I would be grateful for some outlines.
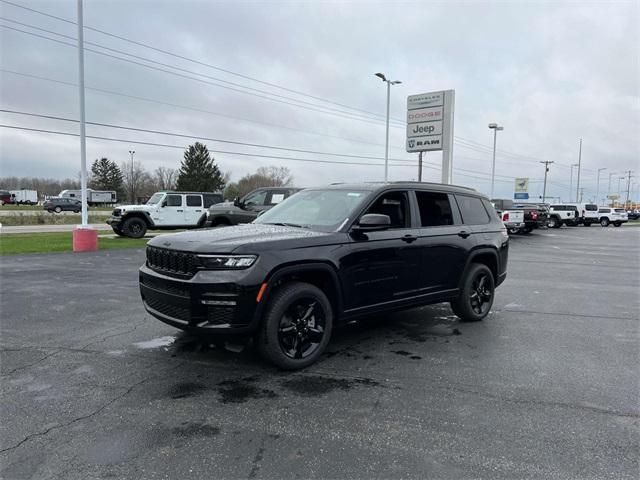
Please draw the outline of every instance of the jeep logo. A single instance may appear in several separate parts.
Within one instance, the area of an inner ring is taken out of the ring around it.
[[[436,128],[432,125],[424,126],[415,125],[415,126],[412,131],[413,134],[419,134],[417,133],[424,134],[430,134],[434,132]]]

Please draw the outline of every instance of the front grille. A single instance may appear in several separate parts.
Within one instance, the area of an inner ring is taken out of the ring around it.
[[[189,321],[191,316],[189,309],[184,307],[166,303],[161,300],[150,297],[143,299],[149,307],[161,313],[170,317],[185,321]]]
[[[193,276],[197,270],[198,261],[195,254],[171,250],[148,246],[146,250],[147,264],[151,269],[170,275],[187,276]]]
[[[116,217],[121,215],[121,211],[120,208],[115,208],[112,213],[113,216]]]
[[[144,285],[149,287],[155,290],[168,293],[179,296],[185,297],[189,297],[189,292],[184,288],[177,282],[173,282],[166,280],[162,280],[146,275],[142,275],[140,278],[140,282]]]

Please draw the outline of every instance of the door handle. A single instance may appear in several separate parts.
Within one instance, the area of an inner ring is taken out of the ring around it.
[[[179,209],[180,210],[175,210],[178,212],[183,212],[183,210]]]
[[[418,237],[414,235],[408,234],[400,238],[405,242],[410,243],[416,240],[417,240]]]
[[[466,238],[470,236],[471,234],[470,232],[463,230],[459,232],[458,231],[458,236],[463,237],[461,238]]]

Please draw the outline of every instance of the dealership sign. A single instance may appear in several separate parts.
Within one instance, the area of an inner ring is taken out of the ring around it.
[[[529,188],[529,178],[525,177],[515,178],[514,195],[514,199],[519,200],[524,200],[529,199],[528,186]]]
[[[408,96],[407,101],[407,114],[406,147],[407,152],[433,151],[450,149],[452,137],[454,90],[448,90]]]

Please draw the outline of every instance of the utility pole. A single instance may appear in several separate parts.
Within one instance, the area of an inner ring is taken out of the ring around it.
[[[421,182],[422,182],[422,178],[423,162],[423,151],[420,151],[419,153],[419,157],[418,176],[418,181]]]
[[[630,183],[632,175],[632,170],[628,170],[627,173],[628,176],[627,181],[627,193],[626,197],[625,206],[629,203],[630,195]]]
[[[595,199],[596,205],[598,202],[599,193],[600,179],[600,172],[608,168],[604,167],[597,170],[597,182]]]
[[[86,155],[85,109],[84,67],[84,51],[83,28],[83,7],[82,0],[78,0],[77,5],[78,48],[79,96],[80,118],[80,135],[81,157],[81,193],[82,209],[81,220],[83,229],[88,227],[87,186]]]
[[[578,169],[577,176],[576,198],[576,203],[578,200],[578,196],[580,185],[581,164],[581,158],[582,142],[582,138],[580,138],[579,149]]]
[[[545,174],[544,178],[543,195],[542,201],[544,204],[546,196],[547,175],[549,171],[549,165],[554,163],[554,161],[541,161],[538,163],[545,164]]]

